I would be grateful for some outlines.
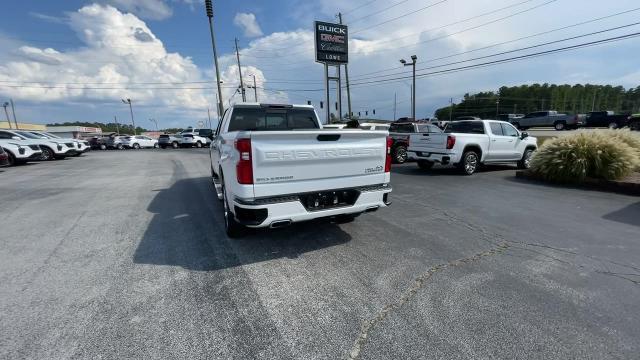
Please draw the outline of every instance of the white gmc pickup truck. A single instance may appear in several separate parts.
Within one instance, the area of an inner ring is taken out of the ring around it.
[[[470,175],[474,173],[481,164],[515,163],[521,168],[528,168],[532,154],[537,148],[537,139],[517,130],[513,125],[507,122],[490,120],[451,121],[441,133],[424,133],[412,134],[409,139],[408,158],[417,161],[419,167],[423,169],[430,169],[435,163],[456,165],[463,174]]]
[[[346,130],[335,130],[323,129],[312,106],[302,105],[274,105],[254,103],[241,103],[228,108],[214,135],[210,150],[212,179],[219,199],[223,201],[226,232],[231,237],[240,236],[244,227],[282,227],[295,222],[324,217],[338,217],[348,221],[365,212],[374,211],[389,205],[391,159],[389,150],[391,143],[386,131]]]

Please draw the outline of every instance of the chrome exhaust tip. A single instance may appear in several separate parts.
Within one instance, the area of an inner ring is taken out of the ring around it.
[[[271,223],[269,227],[273,229],[278,228],[282,228],[290,225],[293,222],[290,220],[278,220],[280,221],[275,221]]]

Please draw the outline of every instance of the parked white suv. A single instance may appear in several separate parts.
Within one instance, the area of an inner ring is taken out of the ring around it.
[[[0,147],[3,148],[8,155],[9,165],[10,166],[31,161],[36,161],[41,159],[42,153],[40,149],[39,145],[33,144],[28,145],[16,140],[0,139]]]
[[[417,160],[419,168],[430,169],[435,163],[446,164],[454,164],[466,175],[472,175],[481,164],[498,163],[515,163],[521,168],[528,168],[532,154],[537,148],[537,138],[529,136],[527,132],[521,132],[508,122],[491,120],[472,120],[468,121],[455,121],[448,124],[443,133],[422,133],[412,134],[409,140],[408,155],[409,159]]]
[[[75,156],[79,156],[84,153],[90,151],[91,149],[89,142],[81,139],[67,138],[62,138],[56,135],[47,132],[39,131],[29,131],[32,135],[43,137],[41,138],[47,139],[66,142],[72,142],[76,145],[77,153]]]
[[[34,135],[29,132],[20,130],[0,130],[0,139],[12,140],[20,142],[20,144],[31,145],[39,145],[42,152],[41,160],[47,160],[60,159],[77,154],[76,146],[74,142],[60,140],[44,139],[41,137]]]
[[[207,137],[200,135],[202,129],[196,129],[190,128],[181,132],[182,138],[181,147],[194,147],[201,148],[207,146],[207,147],[211,144],[211,140]]]
[[[133,136],[127,136],[121,137],[121,143],[123,147],[128,148],[136,149],[145,148],[158,148],[158,140],[146,136],[140,135]]]

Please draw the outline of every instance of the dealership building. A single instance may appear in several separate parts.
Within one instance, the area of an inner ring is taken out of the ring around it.
[[[63,138],[71,138],[78,139],[102,134],[102,129],[95,127],[69,126],[47,126],[46,131]]]

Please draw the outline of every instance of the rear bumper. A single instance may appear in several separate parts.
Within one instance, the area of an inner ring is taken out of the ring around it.
[[[312,211],[307,210],[296,196],[285,196],[281,198],[281,202],[277,202],[266,204],[258,204],[252,205],[245,201],[238,199],[234,199],[233,204],[230,204],[233,209],[237,221],[248,227],[259,228],[269,227],[278,223],[289,222],[300,222],[320,218],[330,217],[349,214],[360,214],[366,212],[371,212],[390,205],[390,194],[392,190],[391,186],[388,186],[384,189],[379,189],[371,191],[361,191],[357,199],[353,205],[350,205],[322,210]]]
[[[460,162],[460,154],[453,152],[442,153],[426,152],[422,152],[410,150],[408,153],[408,159],[416,161],[421,160],[428,161],[445,165],[448,164],[455,164]]]

